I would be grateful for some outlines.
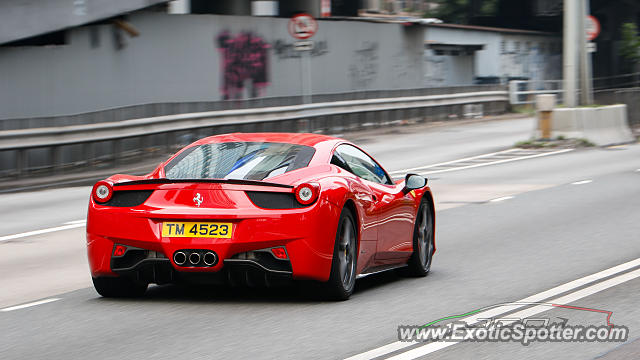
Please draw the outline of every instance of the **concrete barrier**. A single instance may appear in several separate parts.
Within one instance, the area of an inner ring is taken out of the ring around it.
[[[552,115],[551,136],[554,138],[561,136],[568,138],[584,138],[599,146],[604,146],[631,142],[635,140],[630,130],[627,120],[627,106],[623,104],[606,106],[574,108],[554,108]],[[541,138],[541,129],[537,128],[536,138]]]

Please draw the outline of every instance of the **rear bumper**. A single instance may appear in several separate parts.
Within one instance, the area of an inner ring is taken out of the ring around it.
[[[289,261],[274,259],[270,261],[262,261],[258,259],[227,259],[222,270],[213,273],[183,272],[176,270],[171,261],[158,252],[135,248],[129,248],[125,256],[111,259],[111,269],[115,275],[129,277],[137,281],[160,284],[176,282],[183,282],[217,284],[228,283],[232,285],[261,286],[271,286],[286,283],[294,278]],[[273,264],[278,262],[281,264]]]
[[[250,283],[262,278],[268,283],[270,278],[308,279],[326,281],[329,276],[336,230],[340,210],[329,202],[321,200],[307,208],[279,210],[256,209],[240,214],[215,214],[208,216],[179,216],[142,208],[138,210],[103,207],[90,203],[87,224],[87,246],[90,269],[93,276],[134,276],[153,283],[173,282],[180,278],[201,278],[207,280],[218,279]],[[231,239],[197,238],[162,238],[162,221],[218,221],[231,222],[235,225]],[[213,266],[201,267],[179,266],[172,257],[176,252],[185,249],[197,249],[215,252],[219,260]],[[282,246],[288,254],[288,268],[267,261],[248,258],[240,254]],[[117,244],[143,251],[131,263],[114,261],[114,248]]]

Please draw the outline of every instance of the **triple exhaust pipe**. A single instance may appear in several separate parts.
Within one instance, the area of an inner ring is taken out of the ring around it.
[[[201,255],[202,251],[194,250],[179,250],[174,253],[173,259],[176,264],[180,266],[205,266],[209,267],[214,265],[217,263],[218,259],[217,255],[211,251],[207,251]],[[185,265],[188,261],[189,265]]]

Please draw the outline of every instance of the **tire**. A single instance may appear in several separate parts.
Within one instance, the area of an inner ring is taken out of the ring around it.
[[[407,265],[406,272],[409,276],[424,277],[429,273],[433,257],[434,250],[433,215],[431,204],[423,199],[420,204],[417,214],[414,227],[413,244],[413,252]]]
[[[129,278],[123,277],[100,277],[96,278],[92,278],[95,290],[103,297],[128,298],[142,296],[146,291],[148,284],[146,283],[138,283]]]
[[[341,213],[338,225],[335,241],[332,261],[330,277],[326,284],[326,290],[325,294],[332,300],[347,300],[353,292],[356,278],[358,239],[354,217],[349,209],[345,208]]]

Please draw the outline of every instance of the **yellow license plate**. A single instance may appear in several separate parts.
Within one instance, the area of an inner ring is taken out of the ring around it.
[[[186,237],[209,238],[231,238],[232,230],[233,226],[232,223],[219,223],[197,222],[163,222],[162,227],[162,237]]]

